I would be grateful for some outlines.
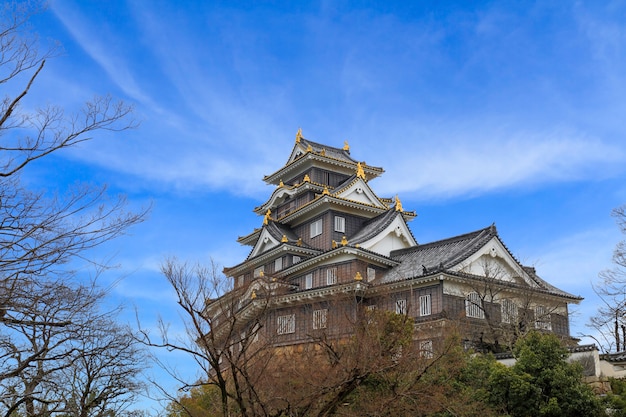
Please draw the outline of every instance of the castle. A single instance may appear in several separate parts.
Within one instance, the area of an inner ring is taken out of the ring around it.
[[[405,315],[414,322],[418,344],[427,355],[439,334],[438,330],[448,323],[455,323],[467,348],[496,352],[504,350],[517,335],[531,329],[554,333],[566,340],[570,340],[568,305],[579,303],[583,299],[557,288],[540,278],[535,269],[521,264],[512,254],[499,236],[495,225],[435,242],[419,243],[407,224],[416,217],[415,212],[405,210],[399,197],[379,197],[370,186],[370,181],[383,174],[384,170],[353,158],[346,142],[341,149],[307,140],[298,129],[294,145],[284,166],[263,179],[276,187],[265,203],[253,209],[262,219],[261,226],[237,241],[252,248],[247,258],[239,264],[223,270],[233,281],[232,290],[217,300],[208,301],[207,310],[215,315],[214,332],[219,331],[218,320],[220,315],[237,316],[237,331],[245,332],[254,318],[261,334],[275,346],[300,345],[323,333],[327,337],[342,337],[350,334],[352,324],[363,310],[380,309]],[[226,304],[230,306],[227,313],[222,307]]]

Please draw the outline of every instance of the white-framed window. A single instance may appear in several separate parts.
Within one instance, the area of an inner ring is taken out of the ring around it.
[[[294,264],[295,264],[301,261],[301,257],[296,255],[293,255],[292,262]]]
[[[313,285],[313,275],[314,274],[310,273],[305,276],[305,289],[311,289]]]
[[[513,324],[517,323],[518,307],[516,303],[511,300],[507,299],[503,299],[501,302],[501,314],[502,322],[505,323]]]
[[[283,266],[283,259],[284,258],[280,257],[275,260],[274,270],[277,271],[278,271],[282,270]]]
[[[432,314],[431,294],[425,294],[427,295],[422,295],[419,297],[420,309],[420,316],[427,316]]]
[[[545,306],[535,306],[535,328],[542,330],[546,330],[551,331],[552,329],[551,316],[548,310]]]
[[[320,309],[318,310],[314,310],[313,313],[313,329],[323,329],[327,327],[327,309]]]
[[[419,355],[424,358],[430,359],[434,357],[433,348],[433,344],[432,340],[424,340],[419,342]]]
[[[254,273],[254,278],[258,278],[259,277],[264,273],[264,266],[260,266],[260,267],[255,268]]]
[[[366,272],[367,274],[367,281],[369,282],[375,279],[376,275],[376,271],[374,268],[368,267]]]
[[[277,334],[281,335],[286,334],[295,333],[295,314],[288,314],[290,315],[277,316]]]
[[[237,279],[237,283],[238,287],[242,287],[244,284],[244,275],[239,275]]]
[[[310,224],[310,237],[312,238],[322,234],[322,219],[319,219]]]
[[[327,268],[327,285],[332,285],[337,283],[337,267]]]
[[[334,230],[337,232],[345,233],[345,219],[344,217],[336,216],[334,218]]]
[[[406,299],[397,299],[395,305],[395,310],[397,314],[403,314],[403,315],[407,313],[407,303]]]
[[[484,319],[484,312],[483,308],[482,301],[479,294],[475,292],[471,292],[473,293],[468,294],[465,301],[466,313],[466,317],[477,318]]]

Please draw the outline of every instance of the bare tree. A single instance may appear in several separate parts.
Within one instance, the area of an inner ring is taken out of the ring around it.
[[[545,331],[553,331],[552,320],[566,320],[566,307],[563,301],[559,301],[545,294],[533,280],[538,278],[533,267],[522,267],[523,271],[516,272],[508,269],[501,263],[493,259],[484,257],[478,262],[479,274],[461,271],[465,277],[468,287],[472,291],[473,297],[466,298],[466,321],[471,322],[466,328],[467,335],[471,338],[477,349],[494,352],[511,351],[519,338],[523,338],[528,332],[537,329]],[[470,306],[479,312],[480,320],[474,322],[467,316],[467,312],[471,310]],[[530,276],[532,281],[524,283],[523,274]],[[559,334],[560,338],[565,338],[567,334]]]
[[[75,344],[76,351],[75,360],[63,370],[63,380],[65,389],[63,390],[62,407],[65,413],[79,417],[107,417],[113,414],[120,415],[133,402],[136,395],[145,388],[139,378],[146,364],[145,353],[130,328],[117,323],[111,312],[88,320],[88,325],[81,329],[80,337]]]
[[[137,377],[142,365],[142,354],[129,330],[114,323],[115,311],[102,312],[99,307],[106,293],[93,284],[87,285],[56,281],[33,281],[14,294],[13,309],[7,313],[0,341],[0,405],[0,411],[7,417],[18,411],[30,416],[70,414],[80,416],[98,416],[119,409],[132,393],[139,392],[140,386]]]
[[[175,291],[184,314],[187,333],[184,339],[171,340],[167,334],[168,326],[162,322],[162,338],[154,339],[144,332],[145,343],[188,353],[197,361],[202,373],[198,381],[179,381],[190,390],[190,395],[170,396],[169,416],[196,417],[206,415],[273,416],[396,415],[416,415],[461,408],[462,401],[453,404],[450,398],[452,382],[464,363],[464,354],[456,337],[447,337],[448,330],[440,328],[415,333],[413,321],[409,316],[386,311],[366,310],[358,296],[347,293],[325,301],[327,308],[345,311],[345,322],[337,333],[323,326],[295,343],[282,344],[270,323],[285,284],[270,277],[260,277],[247,286],[233,289],[229,278],[220,274],[215,264],[207,268],[189,266],[174,260],[167,260],[163,266],[163,272]]]
[[[126,211],[125,197],[108,198],[105,187],[78,185],[53,195],[42,190],[33,190],[22,183],[21,174],[33,164],[45,157],[88,140],[98,131],[121,131],[136,125],[129,117],[132,108],[107,96],[93,98],[79,113],[67,114],[58,106],[37,107],[25,101],[54,50],[40,51],[38,40],[28,29],[29,18],[41,8],[38,2],[9,2],[0,9],[0,84],[5,95],[0,103],[0,412],[7,416],[17,413],[30,416],[68,413],[66,400],[72,394],[67,373],[72,368],[77,376],[85,373],[89,358],[105,358],[94,353],[103,349],[90,335],[103,330],[97,325],[105,325],[115,333],[116,340],[104,339],[99,342],[109,342],[107,354],[121,360],[107,369],[114,374],[124,359],[130,366],[105,383],[105,368],[98,369],[98,382],[91,385],[88,397],[130,382],[136,370],[134,363],[140,357],[133,344],[124,343],[126,331],[112,326],[113,312],[102,315],[99,305],[105,293],[92,283],[76,284],[76,273],[70,266],[80,261],[87,262],[99,270],[108,265],[100,265],[89,258],[90,250],[122,234],[145,217],[145,211],[134,213]],[[101,400],[103,405],[136,389],[136,384],[130,384]],[[92,406],[86,415],[95,415]]]
[[[604,352],[617,352],[626,350],[626,239],[616,245],[613,255],[614,268],[599,272],[599,282],[593,286],[595,292],[601,299],[603,304],[598,309],[597,314],[590,319],[589,326],[598,332],[596,339]],[[626,234],[626,204],[613,210],[611,215],[615,218],[621,232]]]
[[[235,408],[243,416],[253,415],[250,404],[256,402],[261,404],[257,390],[258,382],[263,376],[259,371],[267,364],[272,352],[267,349],[268,344],[261,336],[262,320],[268,305],[269,295],[278,284],[267,279],[258,280],[254,286],[233,290],[231,281],[220,273],[217,264],[213,262],[209,267],[191,266],[170,258],[162,266],[163,273],[178,297],[178,304],[183,313],[186,335],[172,340],[168,331],[169,325],[160,320],[161,333],[158,340],[143,330],[143,341],[148,345],[186,353],[196,362],[201,373],[200,381],[189,381],[177,374],[174,370],[164,366],[179,382],[183,391],[202,385],[214,386],[219,392],[219,405],[217,413],[226,416]],[[177,400],[166,389],[161,390],[169,400]]]

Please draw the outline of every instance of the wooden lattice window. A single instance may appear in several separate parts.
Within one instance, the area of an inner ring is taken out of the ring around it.
[[[313,329],[325,329],[327,326],[327,309],[320,309],[318,310],[314,310],[313,313]]]
[[[399,314],[405,315],[407,312],[407,303],[406,299],[398,299],[397,301],[396,299],[395,307],[396,313]]]
[[[479,294],[474,292],[467,295],[465,302],[466,306],[466,316],[471,318],[475,318],[484,319],[484,312],[483,307],[482,300]]]
[[[434,354],[433,349],[433,344],[432,340],[424,340],[419,342],[419,354],[421,357],[429,359],[433,358]]]
[[[289,315],[277,316],[277,334],[281,335],[286,334],[295,333],[295,314],[291,314]]]
[[[535,306],[535,328],[542,330],[546,330],[551,331],[552,329],[551,314],[545,306]]]
[[[511,300],[507,299],[503,299],[501,302],[501,312],[502,322],[505,323],[513,324],[517,323],[518,311],[518,307],[516,303]]]
[[[327,268],[327,285],[332,285],[337,283],[337,267]]]
[[[427,295],[423,295],[419,297],[420,309],[420,316],[427,316],[432,314],[432,307],[431,296],[432,295],[428,294]]]

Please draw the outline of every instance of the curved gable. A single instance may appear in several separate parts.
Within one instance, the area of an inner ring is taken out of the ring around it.
[[[361,203],[383,209],[387,209],[388,207],[383,201],[379,199],[369,186],[366,181],[361,178],[355,178],[355,180],[344,188],[333,194],[335,196],[343,199]]]
[[[255,257],[279,245],[280,243],[276,238],[272,236],[265,227],[261,232],[261,233],[253,249],[248,257],[250,259]]]
[[[387,226],[374,236],[360,243],[360,247],[377,253],[388,257],[392,251],[409,248],[418,245],[414,238],[402,216],[398,215]]]

